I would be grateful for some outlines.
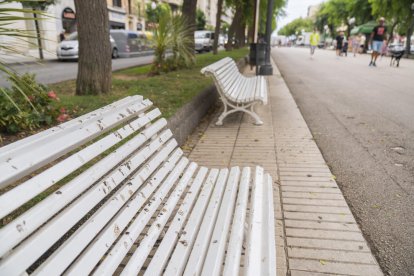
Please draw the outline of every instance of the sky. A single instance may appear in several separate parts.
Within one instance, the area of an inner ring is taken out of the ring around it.
[[[307,16],[308,6],[318,4],[324,2],[323,0],[288,0],[288,4],[286,8],[286,10],[287,16],[283,18],[279,19],[278,23],[277,24],[277,30],[280,30],[279,29],[293,20],[302,16],[302,17],[306,17]]]

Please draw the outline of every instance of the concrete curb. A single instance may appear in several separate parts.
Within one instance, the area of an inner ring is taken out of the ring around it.
[[[214,85],[212,85],[202,91],[197,95],[188,103],[181,107],[170,119],[169,117],[167,126],[173,133],[174,137],[177,141],[180,146],[186,142],[188,136],[190,135],[200,122],[202,118],[206,115],[209,110],[219,98],[217,91]],[[240,70],[246,65],[247,58],[241,58],[237,64]]]

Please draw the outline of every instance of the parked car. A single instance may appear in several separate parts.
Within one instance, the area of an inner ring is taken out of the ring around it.
[[[58,44],[57,51],[57,56],[59,60],[78,59],[79,47],[78,36],[78,32],[73,32],[75,33],[70,34],[67,38],[60,43]],[[110,40],[112,51],[112,58],[117,58],[119,57],[118,52],[118,47],[114,39],[110,36]]]
[[[198,52],[207,51],[211,51],[213,47],[214,39],[214,33],[213,31],[201,30],[199,31],[195,31],[194,35],[195,41],[195,50]]]
[[[143,51],[147,51],[151,49],[145,32],[139,31],[117,30],[110,30],[111,35],[115,41],[118,47],[118,53],[120,57],[128,57],[141,55]]]
[[[220,34],[219,37],[219,38],[218,42],[219,46],[224,46],[226,44],[226,40],[227,40],[225,36]]]

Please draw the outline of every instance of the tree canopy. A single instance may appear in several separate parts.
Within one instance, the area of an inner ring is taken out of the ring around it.
[[[343,26],[347,26],[349,31],[352,27],[350,24],[350,19],[353,18],[352,26],[361,25],[370,21],[376,20],[381,17],[385,17],[387,24],[390,28],[389,32],[392,33],[394,30],[401,35],[405,35],[409,33],[412,20],[412,12],[410,8],[413,0],[400,0],[396,1],[386,0],[328,0],[320,5],[319,10],[316,15],[316,19],[312,23],[323,33],[324,27],[328,26],[331,34],[335,34],[338,28]],[[308,25],[307,19],[298,18],[294,20],[280,30],[278,34],[284,34],[289,35],[295,33]]]
[[[302,18],[297,18],[279,30],[278,34],[280,35],[284,35],[288,36],[303,32],[302,31],[302,30],[307,31],[305,32],[312,31],[314,24],[312,20],[307,18],[306,19]]]

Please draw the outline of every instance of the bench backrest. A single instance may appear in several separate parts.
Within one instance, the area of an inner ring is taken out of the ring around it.
[[[146,112],[153,104],[148,100],[143,100],[141,96],[134,96],[120,101],[88,114],[0,149],[0,185],[3,189],[0,198],[0,217],[5,225],[0,230],[0,275],[12,275],[16,272],[22,273],[32,266],[40,258],[73,227],[80,223],[97,204],[113,190],[121,186],[122,181],[133,174],[142,182],[147,180],[153,171],[157,168],[173,154],[174,160],[183,155],[172,135],[171,130],[164,130],[168,122],[164,119],[156,119],[162,114],[156,109]],[[133,193],[134,187],[124,186],[120,189],[126,189],[124,195],[118,196],[120,202],[128,200]],[[35,177],[29,175],[37,169]],[[20,215],[21,208],[28,209]],[[122,205],[110,212],[118,211]],[[12,267],[13,274],[8,273]],[[135,190],[139,187],[135,183]],[[130,159],[131,153],[135,156]]]
[[[228,57],[226,57],[202,69],[200,73],[207,75],[211,75],[215,81],[217,87],[221,88],[224,93],[228,92],[228,88],[232,85],[232,83],[242,79],[243,75],[240,73],[238,68],[234,60]]]
[[[234,219],[240,224],[234,224],[231,237],[227,260],[224,270],[237,271],[241,257],[242,244],[247,241],[244,260],[246,275],[252,275],[261,270],[263,275],[274,275],[274,250],[273,241],[272,182],[270,176],[264,174],[261,168],[257,169],[253,181],[250,177],[250,168],[245,168],[242,173],[239,168],[209,170],[189,161],[178,146],[170,130],[166,129],[167,121],[159,117],[162,113],[157,109],[151,109],[152,103],[139,97],[130,97],[61,125],[0,149],[1,167],[16,166],[17,173],[12,170],[2,178],[3,189],[0,193],[0,216],[2,223],[0,230],[0,275],[19,275],[27,273],[46,275],[59,275],[63,273],[72,275],[99,274],[110,274],[123,265],[123,261],[140,237],[140,244],[133,262],[129,262],[123,273],[128,273],[128,267],[135,273],[134,267],[143,265],[147,256],[151,256],[152,246],[165,228],[169,230],[153,258],[152,266],[158,271],[185,265],[186,261],[180,252],[186,252],[190,269],[193,263],[200,267],[205,256],[206,265],[216,264],[215,271],[220,269],[227,239],[223,239],[220,223],[229,228],[232,215],[230,205],[235,204],[236,214],[250,219]],[[186,243],[191,230],[196,244],[190,256]],[[237,196],[244,199],[244,204],[234,203],[234,197],[243,190],[245,194]],[[172,254],[170,265],[165,266],[174,245],[176,254]],[[205,239],[209,236],[222,240],[218,243]],[[166,224],[174,210],[176,214],[170,224]],[[203,247],[196,247],[200,239],[205,241]],[[216,255],[215,246],[219,246],[222,254]],[[189,216],[187,224],[181,219]],[[246,225],[248,234],[243,236]],[[213,217],[218,219],[217,225]]]

